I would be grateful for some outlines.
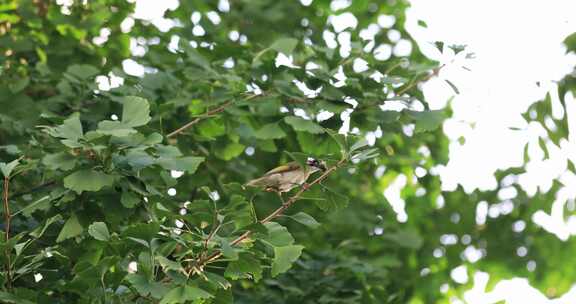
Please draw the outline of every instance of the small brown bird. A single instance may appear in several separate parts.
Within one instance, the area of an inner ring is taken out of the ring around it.
[[[264,174],[262,177],[249,181],[245,186],[258,187],[262,188],[266,191],[275,192],[279,194],[290,191],[292,189],[305,183],[311,174],[320,170],[325,172],[326,168],[325,162],[310,158],[306,161],[306,165],[303,169],[297,162],[291,162],[273,169]]]

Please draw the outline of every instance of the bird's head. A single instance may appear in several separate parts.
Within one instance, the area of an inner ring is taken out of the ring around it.
[[[326,163],[323,161],[312,158],[308,158],[307,163],[307,165],[318,170],[325,171],[326,171]]]

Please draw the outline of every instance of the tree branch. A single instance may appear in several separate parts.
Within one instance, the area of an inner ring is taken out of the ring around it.
[[[327,170],[320,176],[308,184],[304,184],[299,191],[287,200],[282,206],[278,208],[266,217],[259,222],[262,224],[264,224],[280,216],[299,199],[302,194],[308,190],[312,186],[321,182],[338,169],[346,162],[346,158],[343,158],[335,165]],[[223,255],[221,251],[217,251],[204,259],[199,260],[195,267],[202,267],[206,264],[212,262]],[[252,232],[251,231],[247,231],[232,241],[230,244],[232,246],[236,245],[248,237],[249,237]]]
[[[200,117],[198,117],[179,128],[170,133],[165,137],[169,138],[174,137],[180,133],[188,129],[194,125],[198,123],[204,119],[210,116],[224,111],[226,107],[227,107],[233,103],[233,99],[229,101],[216,108],[212,110],[208,111]]]
[[[190,128],[201,121],[211,116],[222,112],[229,106],[233,104],[235,100],[233,99],[224,103],[218,107],[208,111],[201,116],[196,118],[177,129],[166,135],[167,138],[171,138],[176,136],[186,130]],[[263,94],[258,95],[254,94],[247,97],[243,100],[249,100],[259,96],[262,96]]]
[[[433,69],[432,73],[429,74],[425,76],[418,80],[416,80],[410,83],[396,92],[396,96],[398,96],[402,95],[420,83],[426,82],[432,78],[438,75],[441,69],[444,68],[445,64],[444,64],[439,67]]]

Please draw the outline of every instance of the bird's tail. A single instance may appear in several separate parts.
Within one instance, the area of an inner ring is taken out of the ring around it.
[[[249,181],[245,184],[242,186],[253,187],[259,187],[266,186],[266,183],[264,182],[264,178],[261,177],[261,178],[254,179]]]

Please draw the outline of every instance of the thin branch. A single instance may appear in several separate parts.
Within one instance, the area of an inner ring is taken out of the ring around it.
[[[226,107],[227,107],[233,103],[233,99],[229,101],[216,108],[212,110],[208,111],[200,117],[198,117],[179,128],[170,133],[165,137],[169,138],[174,137],[180,133],[190,128],[204,119],[213,115],[224,111]]]
[[[5,176],[3,186],[3,202],[5,222],[4,228],[5,230],[5,242],[8,243],[10,236],[11,215],[9,205],[9,177]],[[12,288],[11,261],[11,251],[8,247],[5,253],[7,258],[6,269],[6,278],[7,288],[10,289]]]
[[[402,95],[420,83],[426,82],[432,78],[439,75],[440,70],[446,65],[444,64],[439,67],[433,69],[432,73],[429,74],[425,76],[418,80],[416,80],[410,83],[396,92],[396,96],[400,96]]]
[[[233,104],[236,101],[233,99],[224,103],[218,107],[208,111],[200,116],[187,123],[179,128],[173,131],[166,136],[167,138],[171,138],[176,136],[186,130],[190,128],[201,121],[214,115],[222,112],[229,106]],[[258,95],[254,94],[247,97],[243,100],[249,100],[259,96],[262,96],[263,94]]]
[[[278,208],[270,214],[265,218],[259,221],[262,224],[266,223],[280,216],[299,199],[302,194],[308,190],[312,186],[321,182],[340,167],[346,162],[345,157],[334,166],[325,171],[323,174],[308,184],[304,184],[299,191],[287,200],[282,206]],[[199,267],[203,267],[204,265],[213,261],[222,256],[222,251],[217,251],[205,259],[200,260],[197,264]],[[236,245],[241,242],[248,237],[249,237],[252,232],[251,231],[247,231],[232,241],[230,244],[232,246]]]

